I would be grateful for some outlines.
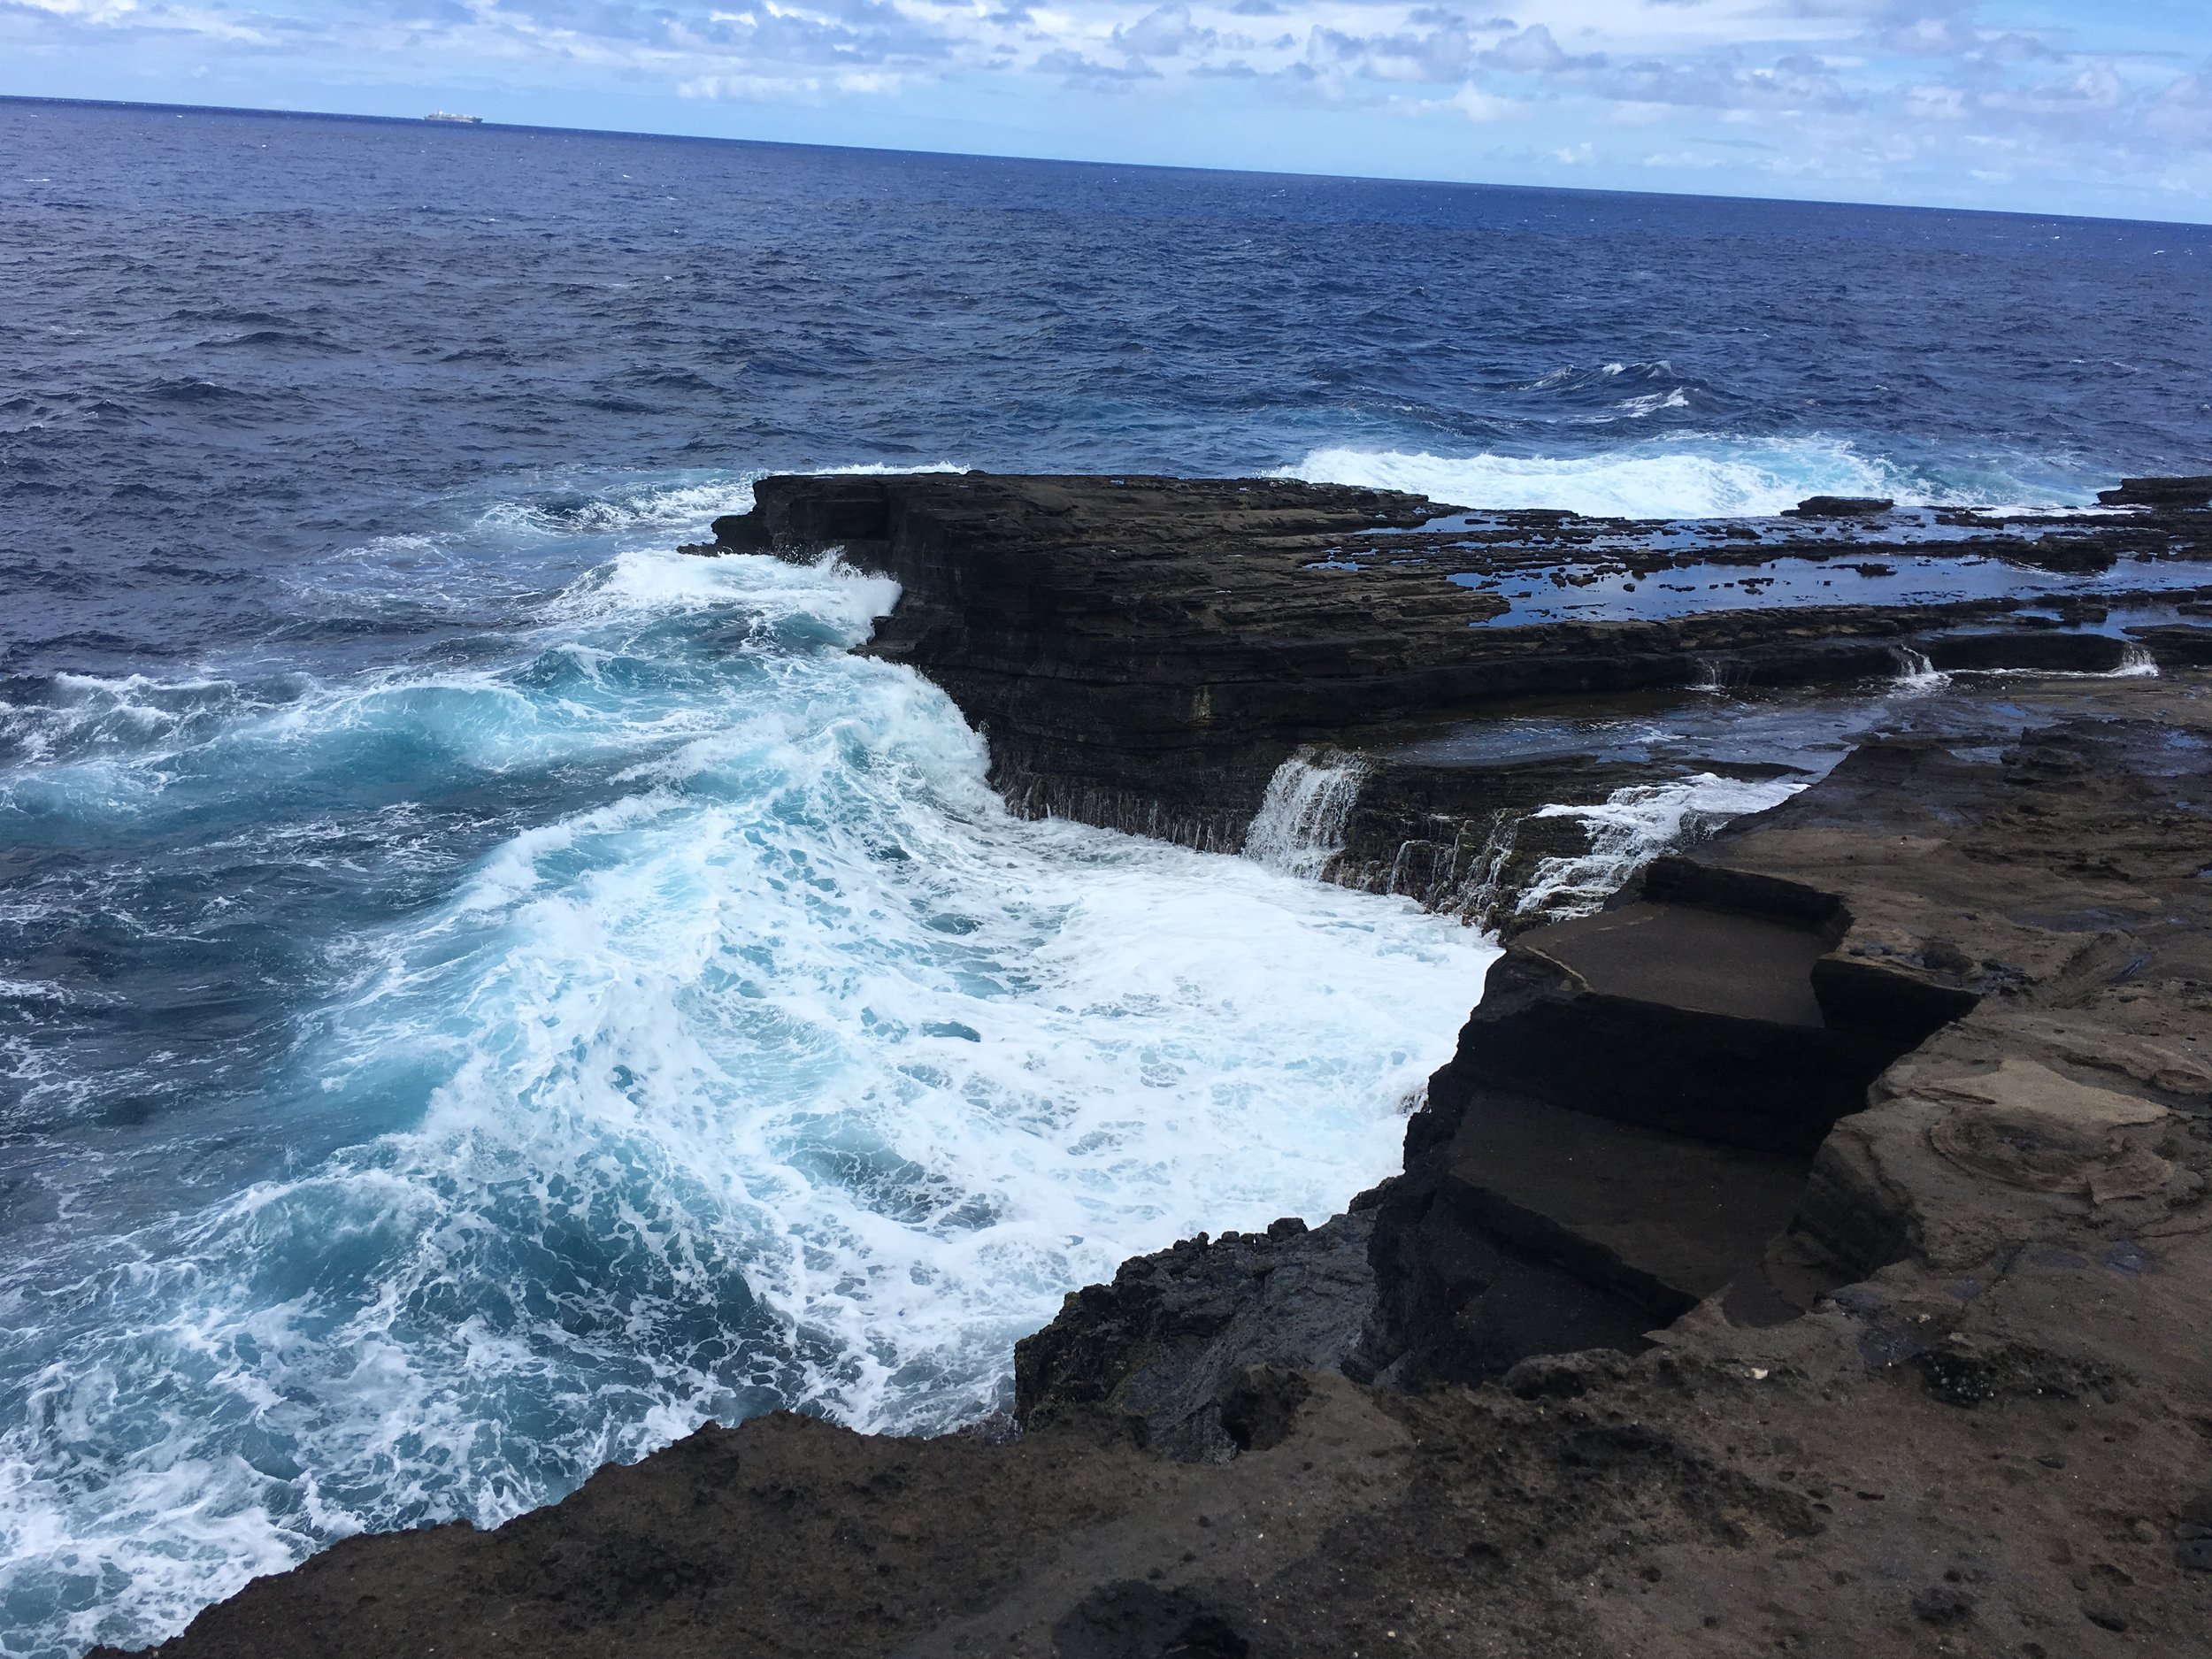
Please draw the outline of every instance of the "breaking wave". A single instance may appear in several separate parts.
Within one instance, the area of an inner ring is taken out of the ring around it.
[[[1462,456],[1337,447],[1316,449],[1276,475],[1418,493],[1440,502],[1478,510],[1561,509],[1594,516],[1690,518],[1776,514],[1815,495],[1887,497],[1901,503],[1988,506],[2083,504],[2089,494],[2054,469],[2029,463],[1995,461],[1925,471],[1863,453],[1848,442],[1807,439],[1759,441],[1681,436],[1572,457],[1528,457],[1486,453]]]
[[[56,872],[14,890],[24,938],[59,938],[96,916],[134,1019],[174,1013],[127,1054],[70,987],[23,977],[0,988],[19,1147],[0,1279],[0,1383],[25,1406],[0,1428],[0,1579],[9,1655],[60,1655],[173,1632],[201,1606],[347,1533],[462,1516],[489,1525],[716,1418],[795,1405],[870,1429],[936,1430],[1003,1403],[1013,1341],[1125,1258],[1199,1231],[1323,1216],[1396,1165],[1402,1102],[1447,1052],[1493,952],[1455,922],[1229,858],[1007,813],[984,781],[984,749],[943,695],[910,672],[849,654],[896,589],[834,565],[687,557],[612,545],[578,574],[517,598],[511,567],[450,603],[506,621],[351,673],[50,681],[19,700],[18,755],[0,778],[0,816]],[[89,887],[65,849],[98,844],[110,864]],[[621,523],[656,522],[664,495],[611,505]]]

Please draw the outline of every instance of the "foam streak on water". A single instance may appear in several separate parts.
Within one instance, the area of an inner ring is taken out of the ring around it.
[[[1455,923],[1233,859],[1008,814],[983,783],[984,750],[944,696],[910,672],[849,655],[895,590],[835,567],[623,550],[518,608],[508,632],[337,679],[260,683],[233,674],[69,687],[34,710],[0,808],[53,835],[233,842],[229,868],[269,872],[362,860],[369,883],[413,880],[416,900],[327,941],[263,1069],[194,1073],[200,1095],[142,1151],[98,1116],[119,1086],[47,1044],[40,1132],[56,1156],[17,1160],[13,1190],[31,1195],[0,1278],[0,1378],[24,1407],[0,1424],[0,1652],[50,1655],[173,1631],[198,1607],[343,1533],[460,1515],[490,1525],[714,1418],[796,1404],[869,1429],[938,1429],[1002,1402],[1014,1339],[1048,1319],[1064,1292],[1188,1233],[1325,1214],[1396,1164],[1400,1103],[1447,1054],[1492,951]],[[204,906],[190,921],[213,980],[254,979]],[[148,1090],[190,1056],[145,1063]]]

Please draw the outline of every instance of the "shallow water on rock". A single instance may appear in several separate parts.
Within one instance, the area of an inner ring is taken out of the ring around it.
[[[2207,585],[2202,564],[2120,563],[2101,572],[2055,572],[1993,558],[1884,555],[1857,560],[1778,557],[1760,565],[1696,564],[1645,572],[1570,565],[1534,576],[1454,574],[1452,582],[1504,598],[1509,608],[1476,626],[1496,627],[1571,621],[1661,620],[1714,611],[1781,609],[1825,605],[1915,605],[1975,599],[2013,598],[2039,602],[2073,598],[2100,599],[2131,591],[2194,592]]]

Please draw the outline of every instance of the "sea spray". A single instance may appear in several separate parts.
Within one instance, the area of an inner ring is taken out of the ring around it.
[[[1808,438],[1764,442],[1685,437],[1614,447],[1596,454],[1516,456],[1491,453],[1453,455],[1333,447],[1311,450],[1281,473],[1310,480],[1412,491],[1440,502],[1480,510],[1560,509],[1597,516],[1703,518],[1780,513],[1812,495],[1880,495],[1902,500],[1924,499],[1927,490],[1886,461],[1863,457],[1849,443]]]
[[[1488,833],[1474,853],[1465,876],[1448,906],[1476,927],[1487,931],[1496,930],[1502,907],[1510,896],[1504,877],[1516,850],[1519,831],[1526,813],[1502,808],[1492,814]]]
[[[1901,662],[1900,672],[1892,687],[1896,693],[1908,695],[1920,695],[1941,690],[1950,685],[1949,676],[1935,668],[1932,661],[1924,652],[1909,647],[1900,646],[1895,649]]]

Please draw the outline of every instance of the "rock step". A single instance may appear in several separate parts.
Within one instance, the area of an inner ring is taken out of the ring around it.
[[[1838,1118],[1863,1106],[1868,1084],[1925,1032],[1829,1023],[1817,990],[1828,944],[1818,933],[1768,921],[1645,903],[1534,930],[1517,938],[1491,971],[1483,1001],[1463,1029],[1450,1078],[1431,1097],[1457,1124],[1456,1079],[1465,1079],[1605,1118],[1757,1151],[1809,1157]]]
[[[1663,1324],[1741,1279],[1761,1278],[1769,1241],[1787,1227],[1805,1192],[1809,1165],[1804,1159],[1740,1149],[1630,1125],[1509,1094],[1485,1091],[1471,1106],[1448,1154],[1448,1179],[1466,1190],[1467,1203],[1493,1233],[1642,1303]]]
[[[1593,992],[1685,1010],[1793,1027],[1821,1028],[1825,1021],[1812,987],[1812,970],[1831,943],[1820,932],[1763,917],[1640,901],[1589,917],[1560,923],[1528,936],[1526,947],[1572,972]]]

